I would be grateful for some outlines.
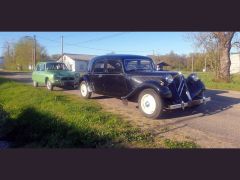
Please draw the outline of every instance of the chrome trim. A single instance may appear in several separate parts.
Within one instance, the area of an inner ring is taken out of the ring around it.
[[[205,104],[210,101],[211,101],[211,97],[203,97],[203,99],[195,100],[188,102],[186,102],[186,103],[182,101],[182,103],[180,104],[169,105],[167,109],[177,109],[181,108],[184,109],[186,107],[192,106],[193,104],[197,105],[198,104],[203,104],[201,103]]]

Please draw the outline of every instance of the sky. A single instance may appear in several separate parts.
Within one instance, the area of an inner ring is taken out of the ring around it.
[[[146,55],[157,54],[162,55],[168,53],[172,51],[179,54],[187,54],[195,51],[194,47],[192,42],[186,38],[187,32],[0,32],[0,56],[4,49],[4,43],[7,42],[11,43],[16,42],[22,37],[27,36],[31,36],[36,35],[36,38],[39,43],[46,48],[48,55],[57,54],[61,54],[61,36],[63,36],[63,49],[64,53],[83,54],[97,55],[101,55],[114,52],[120,54],[131,54]]]

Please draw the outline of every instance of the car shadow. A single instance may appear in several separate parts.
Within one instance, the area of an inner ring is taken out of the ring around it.
[[[6,142],[11,142],[11,148],[22,148],[20,147],[28,148],[85,148],[108,147],[112,146],[118,143],[109,135],[105,134],[105,135],[97,133],[95,129],[90,127],[84,127],[78,126],[73,123],[68,123],[64,120],[47,112],[41,111],[41,112],[36,109],[32,107],[27,107],[14,119],[7,117],[7,113],[1,108],[1,114],[5,113],[7,118],[5,116],[1,116],[0,121],[0,139]]]
[[[192,116],[198,117],[205,116],[213,115],[226,110],[232,108],[233,105],[238,104],[240,103],[240,98],[235,98],[227,96],[221,95],[223,94],[228,92],[229,91],[219,90],[207,90],[205,94],[206,94],[206,97],[211,97],[211,101],[207,102],[207,104],[203,104],[199,106],[195,107],[185,108],[185,110],[179,109],[166,111],[161,115],[160,119],[162,120],[166,119],[170,119],[182,117],[185,117],[185,120],[189,119],[188,118],[192,119]]]
[[[91,99],[97,99],[95,100],[105,99],[109,99],[113,98],[113,97],[102,95],[95,94],[92,98],[91,96]]]

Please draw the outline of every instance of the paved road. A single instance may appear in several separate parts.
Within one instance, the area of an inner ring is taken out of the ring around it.
[[[119,114],[125,119],[143,129],[147,130],[160,137],[173,138],[180,140],[194,140],[203,147],[210,148],[240,148],[240,92],[217,90],[209,90],[205,93],[212,98],[212,101],[207,104],[194,109],[180,110],[169,112],[165,112],[161,118],[157,120],[151,120],[143,117],[137,108],[137,103],[129,103],[127,106],[122,104],[120,100],[94,94],[93,98],[101,104],[105,110]],[[0,72],[0,76],[10,78],[16,80],[16,81],[31,84],[31,73],[12,73]],[[56,91],[62,91],[67,93],[79,95],[79,90],[67,90],[59,88],[55,88]]]

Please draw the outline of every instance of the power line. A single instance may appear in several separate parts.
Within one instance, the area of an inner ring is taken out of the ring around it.
[[[89,49],[102,51],[106,51],[110,52],[108,51],[115,52],[150,52],[153,50],[141,50],[143,51],[139,50],[128,50],[130,51],[124,50],[118,50],[108,49],[96,48],[84,46],[77,45],[73,44],[65,43],[65,45],[79,47]]]
[[[47,38],[41,36],[38,36],[38,39],[40,37],[40,39],[42,39],[54,42],[59,43],[59,40],[55,40]]]
[[[123,34],[130,33],[128,32],[121,32],[123,33],[118,33],[105,36],[103,36],[101,37],[88,40],[77,43],[75,43],[76,45],[81,44],[92,42],[102,41],[100,40],[102,40],[111,38],[123,35]]]
[[[105,36],[104,36],[97,38],[91,39],[77,43],[64,43],[65,46],[72,46],[82,48],[95,50],[99,51],[116,52],[124,52],[122,53],[127,52],[125,53],[130,52],[134,52],[138,53],[139,52],[152,54],[150,52],[154,51],[152,49],[150,50],[121,50],[105,49],[92,47],[79,45],[80,44],[96,41],[100,41],[106,39],[111,38],[122,35],[127,33],[131,33],[129,32],[123,32],[121,33],[117,33]],[[60,45],[60,41],[55,39],[51,39],[40,36],[38,36],[38,38],[53,42],[54,42]],[[53,47],[53,46],[45,45],[48,47]],[[55,47],[58,47],[56,46],[58,45],[54,46]],[[63,42],[62,45],[63,47]]]

